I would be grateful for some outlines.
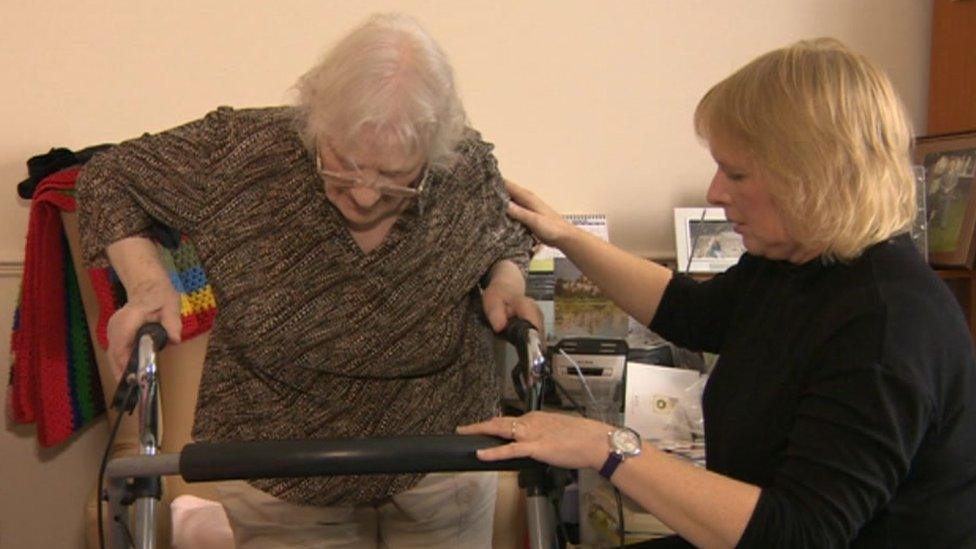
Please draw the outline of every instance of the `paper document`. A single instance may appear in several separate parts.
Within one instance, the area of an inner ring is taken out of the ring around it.
[[[687,369],[644,364],[637,362],[629,362],[627,366],[625,390],[625,425],[634,429],[645,439],[662,441],[691,440],[696,426],[689,424],[689,419],[683,410],[692,409],[700,409],[700,400],[695,402],[691,399],[700,399],[700,394],[689,389],[701,378],[699,372]]]

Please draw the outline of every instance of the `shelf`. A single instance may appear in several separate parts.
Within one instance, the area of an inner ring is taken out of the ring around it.
[[[959,279],[968,279],[973,277],[976,271],[963,269],[934,269],[938,276],[944,280]]]

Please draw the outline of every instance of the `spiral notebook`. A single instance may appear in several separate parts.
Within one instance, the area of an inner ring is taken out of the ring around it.
[[[605,214],[566,214],[562,216],[574,225],[598,237],[605,241],[609,241],[607,218]],[[543,245],[533,257],[530,263],[530,272],[553,272],[555,268],[554,259],[566,257],[558,248]]]
[[[536,253],[530,265],[529,284],[533,289],[545,288],[549,292],[534,295],[546,315],[547,333],[555,338],[574,337],[599,337],[622,338],[627,336],[628,316],[601,293],[598,287],[591,281],[558,249],[546,246]],[[563,217],[580,228],[605,241],[610,241],[606,214],[568,214]]]

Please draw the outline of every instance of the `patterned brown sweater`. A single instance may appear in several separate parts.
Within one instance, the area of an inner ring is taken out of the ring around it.
[[[341,214],[327,201],[315,164],[297,136],[295,110],[287,107],[241,110],[223,107],[196,121],[171,130],[125,142],[89,162],[77,182],[83,252],[89,265],[105,265],[104,248],[119,239],[146,233],[152,217],[183,232],[193,239],[220,306],[205,360],[193,432],[195,440],[251,440],[451,433],[456,425],[486,418],[496,412],[498,397],[490,345],[491,331],[482,317],[477,281],[497,261],[508,258],[525,268],[533,241],[526,229],[505,216],[506,197],[491,147],[472,130],[459,146],[461,157],[449,171],[433,172],[420,198],[398,219],[384,243],[365,255],[345,228]],[[331,505],[378,501],[412,487],[419,475],[254,480],[253,485],[284,500],[302,504]]]

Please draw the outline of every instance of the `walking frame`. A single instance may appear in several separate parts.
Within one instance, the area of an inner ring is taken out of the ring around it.
[[[281,440],[244,442],[195,442],[188,444],[178,453],[161,453],[160,402],[156,354],[167,342],[167,334],[160,324],[144,325],[138,332],[136,348],[111,404],[122,413],[137,409],[140,455],[116,458],[104,463],[105,491],[100,480],[99,523],[100,540],[104,541],[101,516],[102,500],[107,502],[110,519],[109,548],[154,549],[158,506],[162,495],[161,476],[179,475],[187,482],[321,476],[479,471],[519,471],[519,486],[525,490],[529,544],[532,549],[551,549],[558,546],[555,509],[551,497],[551,468],[533,460],[524,458],[484,463],[476,458],[476,450],[506,444],[507,440],[486,436],[433,435],[338,439]],[[504,332],[506,339],[515,346],[519,359],[511,377],[524,398],[526,411],[541,410],[550,372],[538,332],[526,321],[514,318]]]

